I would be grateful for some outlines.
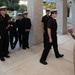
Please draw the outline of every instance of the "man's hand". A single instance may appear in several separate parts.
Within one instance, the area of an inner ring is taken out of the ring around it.
[[[29,32],[31,30],[29,29],[25,29],[26,32]]]
[[[0,38],[1,40],[1,35]]]
[[[31,29],[28,29],[28,33],[30,30]]]
[[[13,27],[13,25],[10,26]]]
[[[11,25],[8,25],[8,29],[10,26]]]
[[[51,37],[49,40],[50,44],[51,43],[53,42]]]
[[[6,28],[6,29],[10,28],[10,26],[9,24]]]

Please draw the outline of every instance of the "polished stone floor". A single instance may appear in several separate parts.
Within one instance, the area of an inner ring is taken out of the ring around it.
[[[41,56],[41,54],[43,50],[43,45],[42,43],[31,47],[30,49],[24,50],[23,50],[19,48],[14,49],[16,50],[10,51],[10,56],[12,57],[8,59],[7,58],[5,62],[0,61],[0,75],[74,75],[73,62],[73,51],[74,41],[71,37],[70,35],[58,35],[59,51],[65,55],[64,58],[57,59],[55,58],[53,48],[50,52],[47,60],[48,64],[49,65],[43,65],[39,63],[39,60]]]

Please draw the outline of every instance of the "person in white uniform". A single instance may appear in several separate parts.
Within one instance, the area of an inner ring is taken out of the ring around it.
[[[74,40],[75,38],[75,25],[73,30],[73,28],[69,28],[68,31],[71,35]],[[74,66],[74,75],[75,75],[75,44],[73,50],[73,54]]]

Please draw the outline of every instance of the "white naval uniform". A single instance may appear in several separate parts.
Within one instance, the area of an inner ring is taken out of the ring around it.
[[[74,69],[74,75],[75,75],[75,45],[74,43],[73,53],[73,57]],[[73,34],[75,37],[75,27],[74,25],[74,30]]]

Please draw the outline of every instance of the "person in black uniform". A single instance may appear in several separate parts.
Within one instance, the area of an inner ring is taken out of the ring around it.
[[[57,58],[60,58],[64,56],[64,55],[59,53],[58,49],[57,38],[57,23],[55,17],[56,19],[57,14],[57,10],[55,9],[51,11],[51,16],[48,22],[48,35],[49,39],[48,37],[49,41],[47,45],[47,49],[44,50],[40,61],[42,64],[47,65],[46,59],[51,48],[51,46],[53,46],[55,54],[56,59]]]
[[[18,35],[19,41],[19,45],[21,48],[22,42],[22,13],[18,13],[18,19],[16,20],[16,24],[18,28]]]
[[[48,41],[48,37],[47,28],[47,23],[50,17],[49,13],[50,15],[50,9],[46,9],[46,14],[47,15],[43,16],[41,23],[42,22],[43,35],[44,48],[45,49],[46,49]]]
[[[43,40],[44,46],[44,50],[47,50],[48,46],[47,48],[48,44],[48,38],[47,25],[48,21],[50,17],[49,13],[50,15],[50,9],[46,9],[46,15],[42,17],[42,22],[41,20],[42,24],[43,34]],[[41,56],[40,62],[42,60],[43,60]]]
[[[9,53],[8,50],[9,44],[8,31],[8,23],[9,17],[6,13],[6,6],[1,6],[0,9],[0,57],[1,61],[5,61],[4,57],[8,58],[11,57],[7,54]]]
[[[13,50],[16,46],[18,39],[17,30],[17,26],[15,22],[11,20],[11,16],[10,18],[9,23],[10,26],[9,31],[10,43],[11,49]],[[14,40],[15,37],[15,42]]]
[[[28,17],[28,13],[26,12],[24,12],[24,18],[22,20],[23,32],[22,45],[23,50],[24,49],[29,48],[29,43],[28,42],[29,38],[29,34],[31,27],[31,21]]]

